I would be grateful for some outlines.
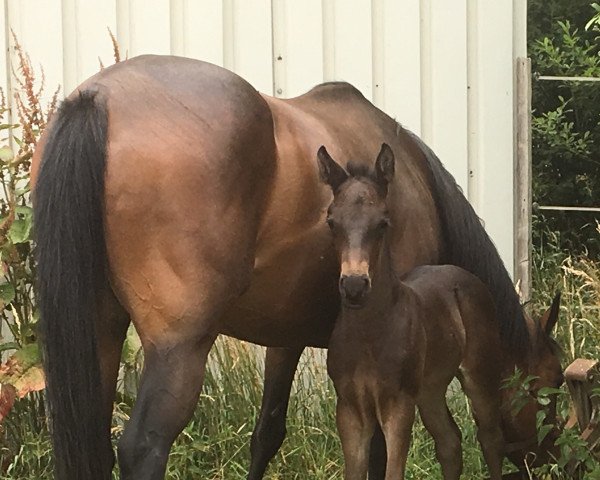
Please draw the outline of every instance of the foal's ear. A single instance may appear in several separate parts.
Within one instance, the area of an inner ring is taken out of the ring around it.
[[[317,154],[319,168],[319,172],[321,180],[332,188],[334,192],[347,180],[348,176],[346,172],[329,154],[324,146],[321,146],[318,151]]]
[[[375,170],[377,181],[381,186],[386,187],[392,181],[395,170],[395,159],[394,154],[389,144],[383,143],[375,164]]]
[[[558,320],[560,303],[561,293],[557,292],[550,307],[542,316],[540,320],[540,325],[543,330],[547,335],[551,335],[552,332]]]

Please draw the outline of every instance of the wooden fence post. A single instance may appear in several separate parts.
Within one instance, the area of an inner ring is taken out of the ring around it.
[[[514,265],[515,279],[520,286],[521,301],[526,301],[531,298],[531,227],[532,217],[531,213],[532,195],[531,113],[532,109],[531,100],[532,96],[531,83],[531,59],[518,57],[516,72],[517,77],[516,86],[516,152],[514,170],[514,218],[515,246]]]

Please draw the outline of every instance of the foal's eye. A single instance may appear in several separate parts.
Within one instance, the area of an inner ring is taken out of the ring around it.
[[[387,228],[390,224],[390,223],[389,219],[384,219],[380,221],[377,227],[379,230],[383,230]]]
[[[330,218],[328,217],[326,220],[326,222],[330,229],[333,229],[334,227],[334,221]]]

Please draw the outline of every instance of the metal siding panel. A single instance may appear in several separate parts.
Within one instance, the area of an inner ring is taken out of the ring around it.
[[[63,50],[63,88],[65,92],[70,93],[77,85],[78,60],[77,49],[77,7],[76,0],[62,0],[61,4],[62,10],[62,28]]]
[[[276,97],[283,97],[287,96],[287,64],[288,58],[287,54],[286,23],[286,13],[287,9],[285,0],[278,1],[276,0],[271,2],[272,23],[272,54],[273,76],[273,92]]]
[[[165,0],[154,2],[150,9],[146,0],[130,0],[129,10],[130,16],[129,23],[130,45],[129,57],[131,57],[143,54],[169,54],[171,41],[170,32],[170,7],[168,1]]]
[[[467,113],[467,40],[466,36],[467,22],[466,0],[458,0],[451,2],[444,0],[432,0],[431,19],[431,31],[432,39],[430,64],[431,68],[431,93],[432,97],[431,110],[431,145],[462,188],[466,191],[468,182]]]
[[[421,129],[421,112],[420,99],[421,93],[420,70],[420,47],[419,0],[384,0],[383,11],[384,44],[383,59],[384,111],[394,117],[404,126],[419,134]]]
[[[512,273],[513,259],[513,70],[513,54],[512,37],[513,21],[512,2],[482,2],[477,5],[479,55],[477,61],[477,70],[479,79],[478,112],[478,125],[480,140],[479,153],[482,159],[479,163],[481,170],[479,177],[479,195],[481,199],[480,211],[488,232],[496,245],[508,269]]]
[[[234,71],[251,83],[257,90],[269,94],[273,94],[273,82],[271,4],[270,0],[234,0],[233,23],[233,55]]]
[[[419,5],[420,31],[420,99],[420,130],[422,139],[427,143],[431,144],[433,137],[433,113],[432,60],[432,8],[431,4],[432,0],[421,0]]]
[[[285,83],[282,89],[282,96],[290,97],[302,94],[323,81],[323,24],[321,4],[321,0],[305,0],[301,2],[294,0],[274,0],[284,6],[283,13],[283,36],[284,48],[283,61],[285,69]],[[275,63],[280,49],[275,44]]]
[[[366,98],[372,99],[373,95],[372,58],[371,9],[371,2],[367,0],[336,0],[335,5],[335,20],[334,24],[335,34],[335,44],[334,69],[335,79],[349,82],[359,89]]]
[[[234,27],[234,22],[235,18],[234,13],[234,0],[223,0],[223,8],[222,12],[223,16],[223,66],[230,70],[234,70],[235,66],[235,50],[234,46],[235,42]]]
[[[480,181],[481,169],[480,164],[482,162],[479,111],[479,89],[480,81],[478,68],[479,46],[477,0],[467,0],[467,15],[468,19],[467,26],[467,80],[468,84],[467,101],[467,125],[468,147],[468,165],[469,173],[467,193],[470,202],[477,213],[481,216],[480,207],[482,203],[480,192]]]
[[[290,0],[235,0],[163,0],[150,7],[141,0],[115,0],[93,3],[82,0],[7,0],[8,23],[14,30],[35,66],[44,65],[48,98],[57,84],[65,84],[68,90],[98,70],[98,55],[108,66],[112,58],[112,47],[106,31],[107,24],[115,28],[123,54],[160,53],[174,52],[229,66],[260,90],[270,94],[273,89],[273,63],[281,53],[281,64],[275,66],[276,80],[282,96],[293,96],[304,92],[322,80],[346,80],[357,86],[369,99],[375,91],[378,104],[403,124],[422,135],[433,147],[463,187],[468,186],[468,196],[480,215],[507,265],[512,265],[513,185],[513,53],[522,50],[522,40],[524,1],[498,2],[427,0],[307,0],[303,2]],[[0,72],[0,83],[5,85],[8,74],[5,63]]]
[[[371,15],[372,69],[372,95],[373,103],[379,108],[383,109],[385,101],[384,70],[385,72],[384,57],[384,44],[385,40],[384,19],[384,0],[372,0],[371,5]]]
[[[513,0],[513,58],[515,59],[519,57],[527,57],[527,0]]]
[[[8,59],[9,45],[7,44],[6,19],[6,10],[5,5],[0,5],[0,48],[3,53],[2,61],[0,61],[0,86],[6,98],[10,98],[11,94],[9,88],[10,82],[9,78],[10,72],[8,68],[7,57]]]
[[[170,52],[172,55],[185,56],[185,34],[186,30],[185,19],[187,6],[185,0],[170,0],[169,5],[170,23],[169,27],[170,31]]]
[[[184,0],[185,13],[184,22],[184,48],[185,56],[199,59],[222,66],[223,62],[223,0]]]
[[[77,24],[76,28],[77,48],[77,66],[76,79],[78,84],[100,70],[100,59],[105,67],[114,64],[113,46],[109,34],[108,29],[116,36],[116,5],[114,1],[90,2],[86,0],[76,0],[76,12]],[[125,51],[121,57],[125,57]]]
[[[130,29],[131,17],[130,0],[116,0],[116,32],[117,40],[124,58],[129,58],[131,56],[131,33]]]
[[[336,0],[322,0],[322,24],[323,52],[323,81],[332,81],[336,79],[335,64],[335,48],[336,44],[335,37],[335,6]]]
[[[9,51],[10,53],[8,38],[6,27],[7,22],[6,13],[6,4],[0,6],[0,47],[3,54],[0,63],[0,88],[1,88],[8,107],[12,97],[11,78],[11,74],[9,61],[10,57]],[[10,123],[12,123],[11,111],[4,113],[4,120]],[[7,138],[4,134],[2,138]]]

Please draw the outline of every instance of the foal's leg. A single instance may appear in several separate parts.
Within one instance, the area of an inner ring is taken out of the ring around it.
[[[463,389],[471,402],[473,413],[477,426],[477,436],[486,462],[489,470],[491,480],[500,480],[502,476],[502,465],[504,454],[504,441],[501,426],[501,401],[499,376],[492,372],[481,372],[480,369],[474,370],[464,369],[460,378]]]
[[[286,431],[286,417],[291,387],[299,359],[304,347],[300,348],[267,348],[265,363],[265,377],[264,390],[260,414],[251,439],[251,465],[248,480],[261,480],[270,461],[279,449],[285,437]]]
[[[446,391],[446,387],[442,388],[441,387],[434,390],[421,392],[418,405],[421,418],[425,427],[432,436],[435,443],[436,457],[441,466],[444,480],[455,480],[459,479],[463,469],[462,457],[461,434],[448,409],[445,396]]]
[[[399,398],[386,405],[385,411],[381,412],[381,423],[387,446],[387,462],[385,480],[403,480],[405,477],[405,471],[411,436],[412,428],[415,416],[415,399],[407,395],[401,395]]]
[[[366,480],[367,476],[369,460],[369,444],[372,437],[375,419],[366,416],[357,410],[356,406],[348,403],[341,399],[338,400],[336,411],[336,420],[342,446],[344,457],[344,480]]]

